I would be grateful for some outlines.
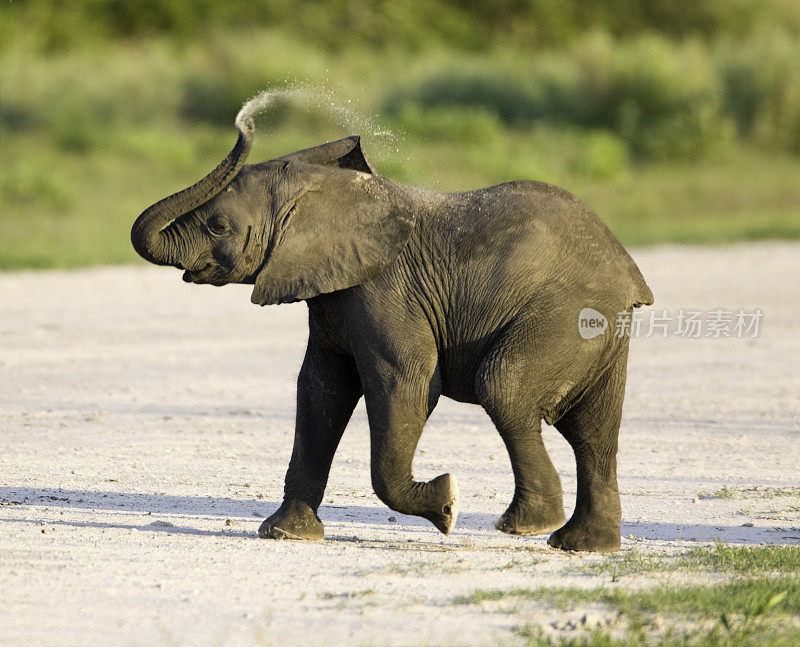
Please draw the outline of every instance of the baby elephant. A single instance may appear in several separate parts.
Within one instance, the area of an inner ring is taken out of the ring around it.
[[[606,323],[639,305],[652,303],[654,297],[629,254],[590,209],[565,190],[540,182],[518,181],[465,193],[443,194],[407,187],[377,175],[355,136],[252,165],[244,165],[255,132],[252,118],[244,111],[237,117],[238,141],[226,159],[198,183],[152,205],[139,216],[132,228],[132,246],[149,262],[184,269],[183,281],[214,284],[253,283],[252,302],[263,306],[305,300],[309,310],[309,340],[298,381],[295,440],[281,507],[259,527],[263,538],[322,539],[325,532],[317,514],[337,446],[359,397],[365,397],[370,429],[372,483],[377,496],[394,511],[425,517],[447,535],[456,522],[460,494],[455,477],[445,473],[426,483],[413,480],[411,463],[423,428],[440,396],[484,406],[507,447],[515,480],[514,498],[496,526],[506,534],[533,535],[553,531],[548,544],[566,550],[612,551],[619,549],[621,512],[616,473],[616,452],[625,385],[628,337],[616,335]],[[555,425],[574,449],[577,468],[577,500],[572,518],[565,523],[560,481],[542,443],[541,419]],[[593,310],[589,335],[581,326],[589,308]]]

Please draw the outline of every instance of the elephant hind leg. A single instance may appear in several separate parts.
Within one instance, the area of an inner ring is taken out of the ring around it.
[[[510,534],[535,535],[553,531],[564,523],[563,499],[560,480],[543,443],[541,429],[541,413],[536,405],[537,387],[533,378],[531,361],[526,354],[505,350],[501,356],[493,356],[486,362],[477,386],[479,400],[495,425],[508,451],[515,481],[515,492],[509,507],[495,524],[497,529]],[[520,376],[519,382],[513,382],[510,376]]]
[[[621,507],[616,475],[618,441],[625,387],[628,348],[626,339],[608,369],[554,425],[571,445],[576,459],[577,473],[577,493],[575,509],[569,521],[549,538],[548,542],[551,546],[565,550],[616,551],[620,546]]]

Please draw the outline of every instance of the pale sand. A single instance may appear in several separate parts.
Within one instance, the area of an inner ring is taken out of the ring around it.
[[[317,543],[264,541],[255,536],[260,521],[278,506],[292,444],[295,381],[306,340],[306,307],[302,304],[261,309],[249,303],[249,288],[182,285],[178,271],[141,265],[66,272],[29,272],[0,275],[1,402],[0,431],[0,644],[230,645],[259,644],[514,644],[514,629],[529,622],[571,633],[563,621],[583,615],[529,603],[514,614],[512,605],[457,605],[453,598],[480,588],[647,585],[647,577],[610,584],[610,574],[586,575],[580,569],[605,557],[550,551],[543,537],[519,538],[502,535],[491,526],[510,500],[513,484],[505,449],[482,409],[443,399],[425,430],[415,462],[415,476],[424,480],[451,470],[461,484],[461,514],[453,534],[446,538],[423,520],[394,513],[380,503],[370,487],[368,433],[363,403],[359,405],[335,459],[321,515],[328,539]],[[762,309],[761,333],[755,339],[640,338],[633,340],[619,460],[623,510],[623,549],[650,553],[678,552],[719,539],[733,543],[797,544],[800,540],[798,496],[702,498],[697,493],[728,487],[797,488],[800,477],[800,243],[765,243],[713,248],[671,247],[635,250],[635,257],[656,297],[655,310]],[[575,491],[574,465],[568,445],[552,428],[545,428],[546,442],[562,479],[568,515]],[[673,581],[692,581],[709,576],[675,573]]]

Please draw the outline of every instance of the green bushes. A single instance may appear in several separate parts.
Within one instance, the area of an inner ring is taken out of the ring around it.
[[[583,138],[583,145],[580,149],[580,155],[576,157],[571,166],[572,170],[581,175],[599,179],[609,179],[615,177],[628,168],[630,162],[628,149],[623,140],[608,131],[599,130],[587,132]]]
[[[460,142],[478,143],[495,139],[503,135],[503,127],[496,115],[489,111],[470,106],[463,106],[424,108],[417,104],[405,104],[397,116],[396,122],[401,131],[410,136],[427,139],[439,139]]]
[[[800,154],[800,47],[800,39],[790,36],[786,31],[773,29],[756,33],[744,43],[730,41],[720,46],[718,55],[720,72],[724,86],[725,109],[734,117],[740,134],[759,142],[762,146]]]
[[[637,157],[645,159],[698,159],[722,153],[737,136],[765,148],[800,153],[800,39],[775,28],[740,41],[728,40],[714,44],[691,40],[678,43],[650,33],[625,41],[616,41],[606,34],[594,33],[564,49],[508,60],[501,57],[464,57],[420,74],[388,97],[383,107],[390,114],[408,114],[421,108],[441,110],[473,108],[500,119],[508,128],[525,129],[538,122],[607,130],[617,135]]]
[[[776,0],[723,0],[706,3],[649,3],[642,0],[602,3],[585,0],[506,0],[494,5],[453,0],[420,3],[290,2],[286,0],[199,0],[183,3],[148,0],[132,4],[114,0],[89,0],[79,3],[16,0],[4,7],[0,28],[0,123],[3,161],[0,165],[0,268],[116,262],[134,259],[127,237],[130,221],[147,204],[193,181],[219,161],[232,144],[234,117],[243,101],[267,86],[307,88],[274,106],[260,121],[251,160],[259,160],[357,132],[380,172],[399,181],[451,192],[516,179],[536,179],[564,185],[592,205],[626,242],[701,241],[800,236],[800,29],[800,4]]]
[[[431,108],[473,107],[494,114],[510,127],[525,128],[540,121],[611,131],[623,140],[634,154],[647,159],[693,159],[715,154],[729,144],[734,135],[734,116],[726,112],[723,80],[707,48],[698,42],[677,44],[649,34],[621,44],[602,34],[594,34],[563,51],[544,53],[527,60],[506,63],[483,59],[464,60],[426,75],[393,94],[386,103],[387,112],[399,113],[413,105]]]
[[[7,19],[0,21],[0,46],[27,31],[30,41],[51,52],[111,39],[142,39],[165,35],[183,43],[207,35],[209,24],[224,29],[239,29],[251,26],[273,28],[323,44],[334,52],[357,45],[401,47],[416,50],[438,45],[460,50],[484,51],[488,48],[509,47],[530,52],[549,46],[565,46],[589,30],[599,29],[621,39],[643,33],[661,32],[676,40],[692,37],[712,38],[723,32],[741,37],[758,24],[786,26],[795,35],[800,32],[800,5],[790,0],[706,0],[702,2],[635,0],[498,0],[489,3],[470,0],[446,0],[375,2],[344,0],[225,0],[189,0],[178,2],[171,0],[86,0],[77,3],[66,0],[12,0],[2,8]]]
[[[727,33],[714,40],[695,38],[676,40],[648,32],[620,39],[609,34],[620,29],[598,18],[610,31],[585,34],[556,49],[505,48],[482,54],[436,49],[434,41],[412,45],[432,48],[421,58],[401,51],[373,49],[360,31],[346,33],[356,41],[334,56],[323,39],[314,46],[284,30],[213,31],[201,41],[190,41],[199,16],[239,25],[234,12],[204,0],[196,4],[196,14],[155,0],[146,0],[140,13],[132,13],[121,3],[88,2],[59,22],[51,4],[14,3],[19,27],[38,21],[38,29],[3,44],[4,85],[0,124],[12,128],[43,127],[71,150],[87,150],[95,127],[178,119],[228,126],[243,100],[268,85],[283,85],[296,79],[315,81],[327,80],[331,64],[337,67],[334,85],[358,89],[366,109],[375,107],[413,136],[466,142],[497,135],[501,130],[526,131],[539,124],[611,133],[629,149],[619,157],[657,160],[710,158],[724,151],[737,137],[771,150],[800,151],[800,35],[770,22],[742,37]],[[175,37],[106,45],[100,57],[87,44],[71,45],[61,52],[31,57],[30,48],[66,25],[91,43],[119,35],[143,37],[152,32],[175,29]],[[277,0],[252,6],[254,19],[282,24],[286,8]],[[348,6],[343,22],[383,25],[372,9],[358,9]],[[445,23],[472,11],[456,1],[436,4]],[[332,12],[303,4],[297,14],[322,29],[315,20]],[[550,16],[547,1],[536,9],[511,2],[507,10]],[[387,15],[411,30],[409,18],[395,5]],[[635,20],[648,22],[656,18],[634,2]],[[700,12],[710,26],[720,19],[717,7]],[[292,119],[278,107],[273,116],[277,124]],[[384,65],[389,74],[403,72],[390,83],[380,77]],[[425,61],[415,67],[405,68],[408,61]],[[357,62],[369,58],[371,67]]]

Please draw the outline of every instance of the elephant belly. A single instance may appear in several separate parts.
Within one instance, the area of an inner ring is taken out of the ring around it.
[[[494,335],[484,335],[475,339],[452,342],[439,349],[439,358],[438,371],[440,375],[442,395],[459,402],[474,404],[480,404],[476,392],[476,376],[494,339]]]
[[[480,404],[477,398],[475,390],[475,371],[468,373],[459,372],[457,368],[447,373],[446,377],[442,379],[442,386],[441,391],[442,395],[459,402],[473,404]]]

